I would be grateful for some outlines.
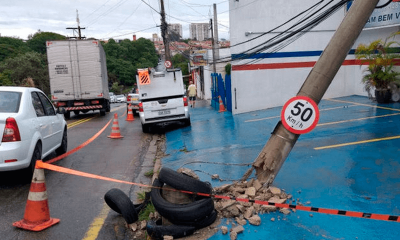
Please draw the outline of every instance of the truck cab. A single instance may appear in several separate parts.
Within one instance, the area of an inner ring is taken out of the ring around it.
[[[139,114],[143,132],[149,132],[151,127],[155,124],[166,124],[170,122],[177,121],[183,122],[185,126],[191,126],[188,102],[188,98],[185,96],[182,72],[179,68],[175,69],[168,69],[156,72],[154,69],[138,69],[137,80],[140,98],[139,109]]]

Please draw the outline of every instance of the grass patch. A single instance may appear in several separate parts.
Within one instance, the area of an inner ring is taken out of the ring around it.
[[[149,202],[146,207],[147,208],[142,209],[139,214],[139,221],[148,220],[150,220],[149,215],[151,214],[149,213],[154,213],[156,211],[152,203],[150,202]]]
[[[152,177],[154,174],[153,168],[152,170],[150,170],[144,174],[146,177]]]
[[[186,152],[184,153],[188,152],[187,148],[185,147],[182,149],[178,151],[182,152]]]
[[[145,200],[145,196],[146,192],[142,191],[144,192],[138,192],[137,195],[137,199],[141,202],[143,202]]]

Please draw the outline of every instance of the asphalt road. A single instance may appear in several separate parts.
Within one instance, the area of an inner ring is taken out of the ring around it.
[[[105,203],[104,194],[112,188],[121,188],[134,202],[137,192],[144,191],[136,186],[89,178],[45,170],[46,185],[48,197],[49,209],[51,218],[60,218],[60,223],[40,232],[32,232],[13,227],[11,223],[23,219],[31,181],[22,178],[19,171],[0,173],[0,239],[86,239],[130,239],[124,219],[118,214],[111,210]],[[151,179],[144,176],[145,172],[153,169],[154,160],[148,157],[149,151],[156,140],[158,134],[143,134],[139,118],[135,115],[135,122],[126,122],[126,104],[112,104],[112,112],[101,118],[99,113],[90,113],[73,116],[68,121],[68,147],[69,151],[91,140],[86,146],[66,157],[53,163],[59,166],[115,179],[133,182],[149,183]],[[114,113],[118,113],[118,122],[123,139],[112,139],[107,137],[111,132],[112,121],[108,126],[97,138],[93,138],[110,120],[114,119]],[[54,158],[55,154],[43,160],[49,162]]]

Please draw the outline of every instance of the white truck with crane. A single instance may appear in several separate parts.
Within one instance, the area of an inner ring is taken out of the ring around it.
[[[138,69],[137,82],[140,96],[139,113],[143,132],[149,132],[153,124],[166,124],[169,122],[176,121],[183,122],[186,127],[191,125],[188,103],[188,99],[185,95],[185,90],[183,80],[182,72],[180,68],[172,69],[166,69],[158,72],[154,68],[150,69]]]

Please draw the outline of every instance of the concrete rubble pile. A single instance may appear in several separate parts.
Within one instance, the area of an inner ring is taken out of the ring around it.
[[[273,212],[278,210],[284,214],[289,214],[291,211],[287,208],[277,208],[276,206],[255,204],[255,203],[244,202],[232,200],[218,199],[214,199],[216,209],[219,216],[229,219],[234,219],[230,233],[230,238],[234,240],[237,238],[237,234],[242,233],[244,230],[243,225],[249,224],[257,226],[261,224],[261,219],[259,215],[264,213]],[[243,199],[247,199],[265,201],[282,204],[288,201],[291,203],[292,195],[288,194],[276,187],[270,187],[266,188],[256,179],[252,179],[244,182],[236,182],[232,184],[227,184],[219,187],[215,187],[214,190],[215,194],[220,195],[234,197]],[[222,226],[221,230],[223,234],[228,234],[228,226]],[[271,221],[275,221],[275,219],[271,217]]]

